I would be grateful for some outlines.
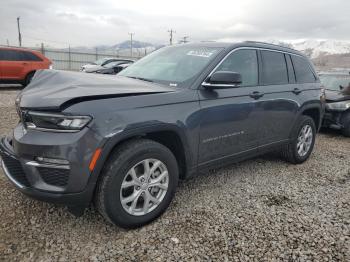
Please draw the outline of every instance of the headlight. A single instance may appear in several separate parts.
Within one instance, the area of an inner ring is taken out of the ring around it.
[[[90,122],[92,118],[89,116],[75,116],[60,114],[55,114],[29,111],[25,115],[23,120],[25,126],[29,129],[35,129],[44,131],[63,132],[76,132],[80,130],[86,126]]]
[[[344,111],[350,108],[350,101],[341,101],[343,102],[328,103],[327,105],[327,109],[331,110],[340,111]]]

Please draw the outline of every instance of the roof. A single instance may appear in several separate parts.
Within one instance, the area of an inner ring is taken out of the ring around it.
[[[255,41],[249,41],[229,43],[223,42],[207,41],[204,41],[200,42],[196,42],[184,44],[189,46],[210,47],[226,48],[231,49],[241,47],[251,47],[268,49],[281,51],[284,52],[293,53],[299,55],[305,56],[304,54],[298,51],[291,48],[286,47],[268,43]]]

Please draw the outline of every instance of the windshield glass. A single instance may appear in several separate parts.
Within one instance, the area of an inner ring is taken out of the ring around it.
[[[350,75],[322,75],[321,74],[320,79],[322,83],[326,88],[327,89],[338,91],[342,90],[341,89],[340,86],[341,86],[345,89],[349,88],[350,84]]]
[[[108,63],[104,65],[104,67],[109,68],[111,68],[117,65],[129,63],[131,62],[125,61],[114,61],[109,63]]]
[[[184,85],[190,81],[204,69],[223,48],[207,47],[181,46],[176,46],[174,47],[165,47],[154,52],[131,65],[122,71],[119,75],[151,81],[173,86],[180,86]]]
[[[94,63],[94,64],[99,65],[103,64],[103,63],[109,59],[110,58],[103,58],[96,60]]]

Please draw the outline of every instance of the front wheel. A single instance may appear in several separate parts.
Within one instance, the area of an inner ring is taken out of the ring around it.
[[[178,167],[176,159],[170,150],[166,147],[152,140],[140,139],[124,143],[113,152],[102,172],[95,197],[95,204],[100,213],[109,221],[123,228],[133,228],[142,226],[152,221],[162,214],[170,204],[176,190],[178,179]]]
[[[302,115],[294,130],[292,136],[290,143],[282,150],[282,156],[289,162],[295,164],[299,164],[304,162],[308,159],[312,152],[314,146],[316,134],[316,129],[314,121],[311,117]]]

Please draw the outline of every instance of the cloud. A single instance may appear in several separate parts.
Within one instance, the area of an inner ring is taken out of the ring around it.
[[[21,15],[21,25],[24,44],[29,45],[38,44],[42,42],[52,45],[89,45],[114,44],[127,39],[129,32],[134,32],[136,40],[165,43],[169,40],[167,30],[171,28],[175,29],[175,39],[179,39],[184,36],[189,36],[191,41],[223,39],[246,40],[316,38],[323,38],[349,40],[350,18],[348,14],[350,7],[350,1],[344,0],[320,0],[316,3],[312,1],[299,0],[289,1],[267,0],[263,1],[257,0],[234,1],[230,0],[218,0],[210,4],[203,2],[180,0],[173,1],[153,0],[146,1],[142,0],[124,1],[102,0],[97,2],[90,0],[64,0],[56,1],[38,0],[29,2],[25,0],[2,0],[2,6],[0,10],[0,45],[5,43],[8,38],[11,44],[17,43],[17,34],[16,17]]]

